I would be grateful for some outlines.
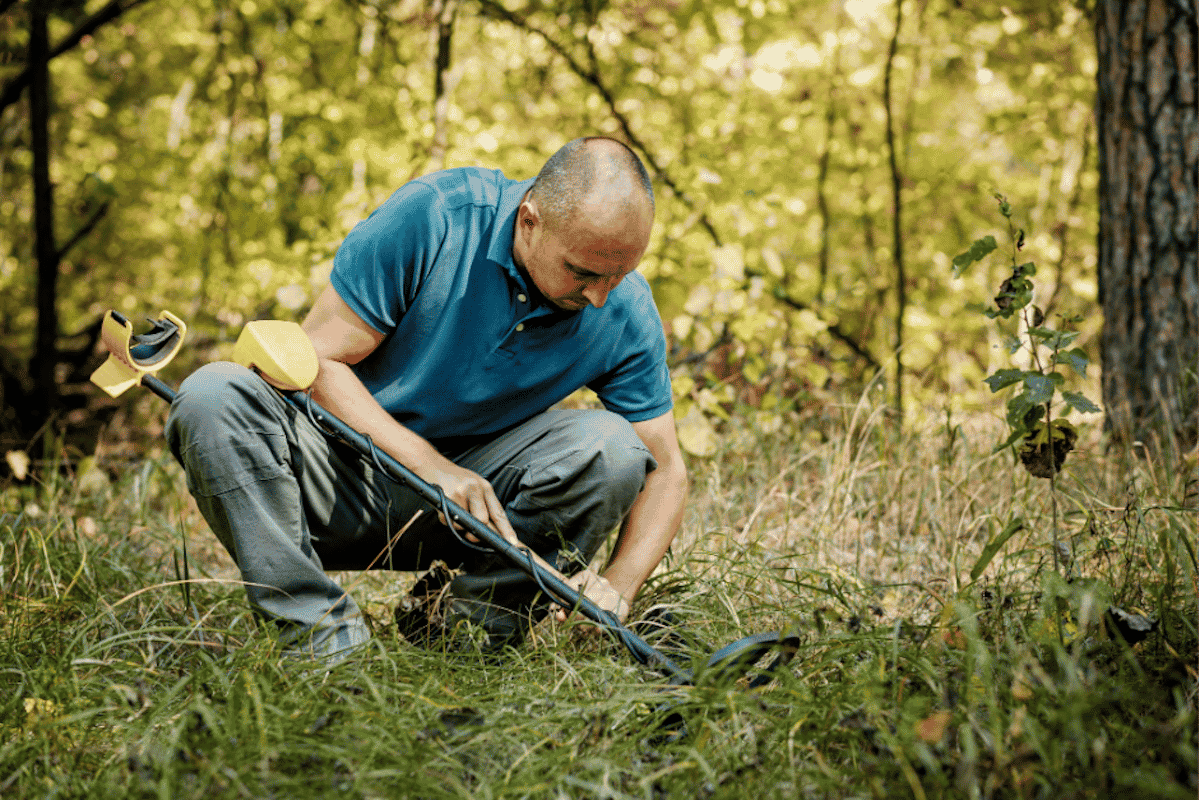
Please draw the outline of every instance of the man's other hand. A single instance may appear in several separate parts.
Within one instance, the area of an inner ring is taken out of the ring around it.
[[[606,578],[589,569],[586,569],[565,580],[567,584],[605,611],[614,614],[620,623],[624,624],[630,613],[630,605],[622,595],[614,589]],[[556,612],[556,619],[560,622],[565,622],[570,613],[570,609],[559,606]]]

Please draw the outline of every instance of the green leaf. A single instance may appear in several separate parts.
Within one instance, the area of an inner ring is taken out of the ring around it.
[[[1063,350],[1076,340],[1081,333],[1077,331],[1057,331],[1053,329],[1041,327],[1029,328],[1029,334],[1043,342],[1047,347],[1058,350]]]
[[[1036,274],[1036,268],[1034,262],[1028,262],[1018,266],[1014,270],[1014,274],[1018,274],[1022,276],[1032,276]]]
[[[1068,392],[1063,391],[1062,395],[1064,400],[1068,406],[1082,413],[1100,413],[1102,409],[1080,393]]]
[[[1003,337],[1004,346],[1010,355],[1015,353],[1022,348],[1022,341],[1020,337],[1010,334],[1005,334]]]
[[[1007,524],[1003,530],[986,545],[971,571],[971,577],[973,581],[979,578],[998,552],[1011,537],[1024,528],[1024,523],[1022,517],[1016,517]]]
[[[1023,425],[1012,431],[1009,437],[1003,442],[995,447],[992,452],[997,453],[1006,449],[1025,436],[1029,432]]]
[[[1029,428],[1025,420],[1026,416],[1033,410],[1041,407],[1041,403],[1031,402],[1028,390],[1015,396],[1008,401],[1007,408],[1006,421],[1011,429],[1019,429],[1023,432]]]
[[[994,193],[994,198],[998,201],[1000,213],[1007,218],[1011,216],[1012,212],[1011,206],[1003,194],[998,193]]]
[[[1063,350],[1070,346],[1080,335],[1080,331],[1059,331],[1057,337],[1048,344],[1058,350]]]
[[[1056,383],[1052,375],[1044,375],[1035,372],[1025,373],[1024,381],[1027,388],[1025,393],[1028,397],[1030,405],[1040,405],[1050,401],[1055,391]]]
[[[1065,352],[1061,351],[1055,354],[1055,363],[1069,365],[1080,377],[1086,377],[1086,371],[1089,361],[1085,352],[1082,349],[1076,348]]]
[[[975,241],[968,250],[952,258],[953,276],[958,278],[966,268],[972,263],[983,259],[997,248],[997,243],[994,236],[989,235]]]
[[[993,393],[1019,382],[1025,377],[1026,372],[1018,369],[1002,369],[984,379],[987,384]]]

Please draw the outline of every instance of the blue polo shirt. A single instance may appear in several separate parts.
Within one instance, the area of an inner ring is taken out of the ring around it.
[[[380,346],[353,369],[378,402],[402,424],[433,442],[497,435],[542,412],[584,385],[594,390],[606,408],[633,422],[654,418],[672,409],[672,401],[662,324],[645,277],[634,271],[610,292],[604,307],[567,311],[548,303],[515,265],[511,253],[516,210],[533,181],[515,182],[494,170],[463,168],[438,172],[407,183],[350,232],[336,253],[330,282],[356,315],[385,336]]]

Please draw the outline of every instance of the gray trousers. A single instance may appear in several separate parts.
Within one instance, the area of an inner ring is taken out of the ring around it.
[[[368,569],[423,570],[437,560],[464,571],[450,583],[451,607],[484,627],[493,643],[517,642],[546,605],[533,581],[495,555],[477,552],[462,545],[414,492],[387,479],[344,443],[331,441],[257,375],[240,366],[220,361],[197,370],[182,383],[169,415],[166,432],[169,445],[186,472],[188,486],[208,524],[238,565],[252,610],[276,626],[285,646],[335,659],[370,637],[357,604],[324,571]],[[627,420],[604,410],[550,410],[487,442],[442,454],[489,480],[520,540],[568,574],[586,565],[630,508],[656,463]],[[397,539],[396,535],[422,507],[426,512]]]

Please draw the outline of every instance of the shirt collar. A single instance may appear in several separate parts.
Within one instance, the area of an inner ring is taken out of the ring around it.
[[[507,275],[530,299],[530,306],[533,310],[532,316],[545,316],[555,318],[564,318],[572,316],[580,312],[561,309],[547,301],[533,282],[515,262],[512,255],[513,239],[517,214],[520,204],[528,190],[532,187],[535,179],[529,179],[525,181],[508,183],[502,190],[497,207],[497,225],[488,250],[488,259],[500,265]]]
[[[512,248],[516,217],[519,206],[526,193],[532,186],[535,179],[529,179],[525,181],[508,183],[502,190],[497,207],[497,225],[489,245],[488,258],[502,267],[511,278],[523,289],[528,290],[528,283],[513,261]]]

